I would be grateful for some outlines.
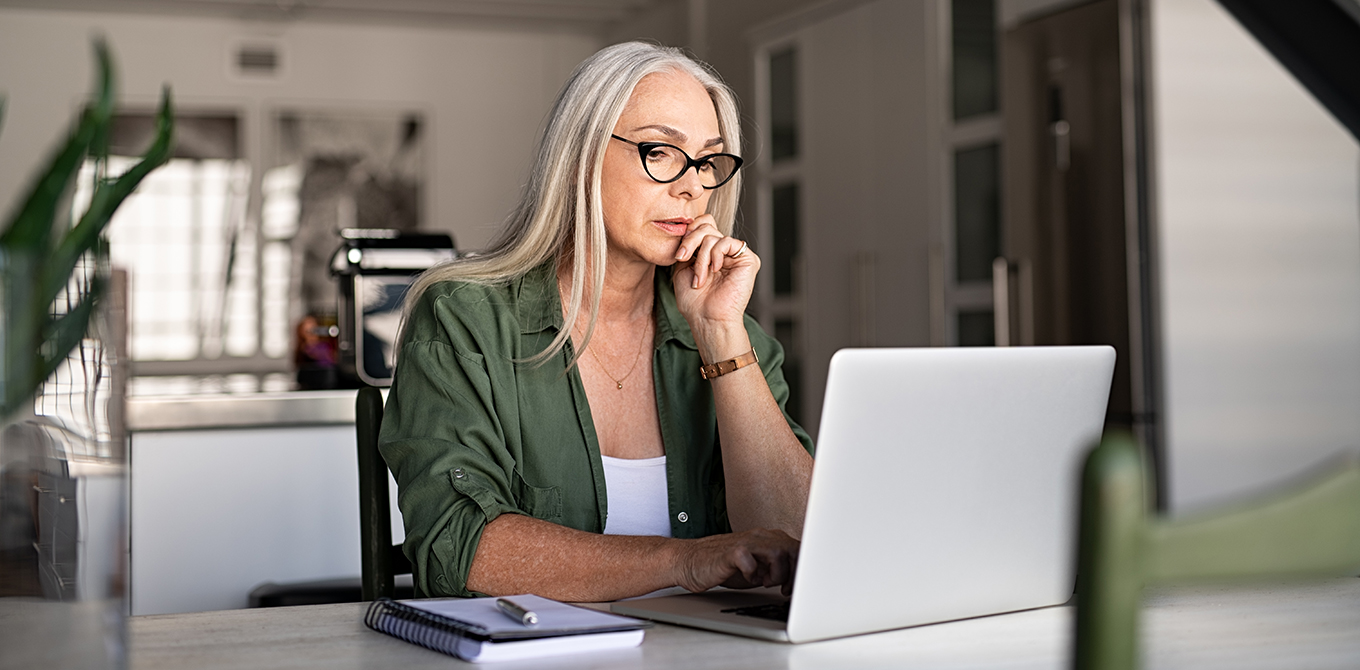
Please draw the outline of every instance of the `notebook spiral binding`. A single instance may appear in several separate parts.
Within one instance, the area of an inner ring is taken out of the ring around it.
[[[411,643],[446,654],[456,656],[459,642],[465,639],[486,640],[489,632],[480,627],[410,607],[387,598],[380,598],[370,605],[364,617],[364,624],[371,629],[388,634]]]

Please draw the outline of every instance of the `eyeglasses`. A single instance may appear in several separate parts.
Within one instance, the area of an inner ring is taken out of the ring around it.
[[[612,138],[636,147],[645,170],[651,179],[660,183],[669,183],[679,180],[691,167],[695,168],[704,189],[715,189],[727,183],[741,166],[743,161],[741,157],[732,154],[720,153],[707,155],[695,160],[678,147],[669,144],[657,142],[635,142],[610,134]]]

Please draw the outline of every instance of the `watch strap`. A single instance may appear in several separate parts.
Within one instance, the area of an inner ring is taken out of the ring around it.
[[[759,362],[758,356],[753,348],[751,350],[734,358],[700,367],[700,374],[703,379],[708,380],[733,372],[738,369]]]

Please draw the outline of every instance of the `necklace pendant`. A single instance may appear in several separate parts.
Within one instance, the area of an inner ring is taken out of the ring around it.
[[[623,389],[623,384],[620,382],[616,382],[617,386],[618,389],[621,390]]]

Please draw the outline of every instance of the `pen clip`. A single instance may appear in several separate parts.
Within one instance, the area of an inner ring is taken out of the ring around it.
[[[496,607],[503,613],[525,626],[533,626],[537,625],[538,621],[537,615],[507,598],[496,598]]]

